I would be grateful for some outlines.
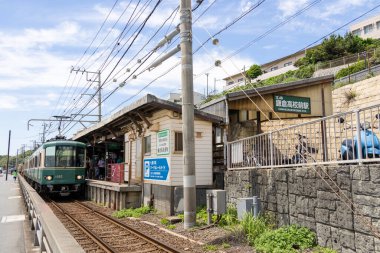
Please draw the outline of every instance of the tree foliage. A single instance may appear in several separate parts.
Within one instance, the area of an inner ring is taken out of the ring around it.
[[[263,73],[260,66],[256,64],[253,64],[246,72],[247,77],[251,79],[253,79],[259,76]]]
[[[315,64],[318,62],[328,61],[352,54],[361,52],[375,48],[380,46],[380,41],[376,40],[368,38],[369,39],[363,39],[350,33],[348,33],[342,37],[343,36],[338,35],[332,35],[324,40],[320,45],[312,49],[307,51],[305,57],[298,60],[295,64],[296,67],[305,66],[311,64]]]

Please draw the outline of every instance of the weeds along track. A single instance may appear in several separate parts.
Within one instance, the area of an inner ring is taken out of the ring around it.
[[[115,219],[94,210],[84,205],[77,201],[71,202],[58,202],[51,201],[50,203],[55,212],[58,217],[86,252],[94,252],[98,253],[105,252],[112,252],[117,253],[122,252],[151,253],[149,252],[159,253],[164,252],[179,253],[180,251],[167,245],[120,222]]]

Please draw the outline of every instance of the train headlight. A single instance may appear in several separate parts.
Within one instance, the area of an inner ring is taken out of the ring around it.
[[[77,175],[76,178],[78,180],[80,180],[84,177],[81,175]]]
[[[47,176],[45,176],[45,178],[47,181],[51,181],[53,178],[53,176],[49,175]]]

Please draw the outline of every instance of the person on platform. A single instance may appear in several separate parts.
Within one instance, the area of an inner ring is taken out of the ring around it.
[[[16,182],[17,176],[17,172],[15,169],[12,173],[12,174],[14,181],[15,182]]]
[[[97,165],[98,165],[99,175],[99,179],[104,179],[105,175],[105,162],[103,158],[100,158]]]

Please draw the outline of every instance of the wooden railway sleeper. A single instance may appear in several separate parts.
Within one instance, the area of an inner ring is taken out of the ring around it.
[[[149,236],[131,227],[126,225],[115,219],[97,211],[83,204],[78,201],[75,201],[75,203],[88,209],[90,209],[96,214],[110,221],[116,225],[123,228],[123,229],[127,228],[126,229],[130,230],[131,233],[134,234],[139,237],[144,239],[150,243],[156,246],[160,249],[166,252],[175,253],[179,253],[183,252],[170,246],[165,244],[164,243]]]

